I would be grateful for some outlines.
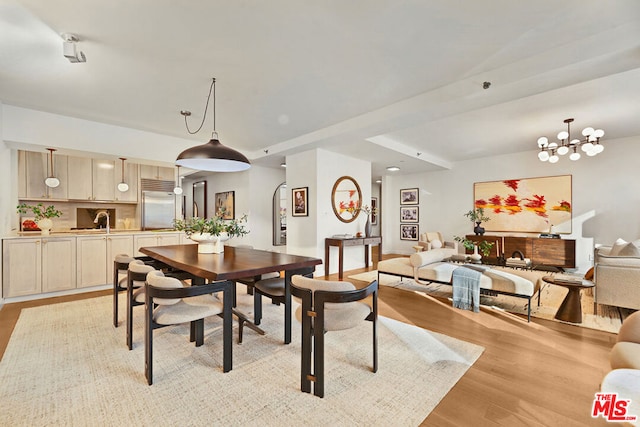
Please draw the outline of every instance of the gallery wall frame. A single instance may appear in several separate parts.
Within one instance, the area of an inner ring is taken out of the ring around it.
[[[379,210],[378,203],[378,198],[376,197],[371,197],[371,215],[370,213],[371,220],[371,224],[373,225],[377,225],[378,223],[378,214]]]
[[[400,206],[400,221],[403,223],[419,223],[419,206]]]
[[[235,191],[227,191],[223,192],[215,193],[215,214],[223,219],[228,220],[235,219]]]
[[[308,187],[300,187],[292,189],[292,216],[297,217],[308,216]]]
[[[572,175],[567,175],[513,179],[474,183],[474,208],[484,208],[484,215],[490,220],[481,224],[487,232],[517,232],[571,234],[572,230]]]
[[[410,188],[408,189],[400,189],[400,205],[419,205],[419,188]]]
[[[419,231],[419,226],[416,224],[400,224],[400,239],[403,240],[418,241]]]

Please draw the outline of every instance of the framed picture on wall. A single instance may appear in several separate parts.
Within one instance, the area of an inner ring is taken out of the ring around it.
[[[419,226],[416,224],[400,224],[401,237],[400,235],[401,240],[406,240],[417,241],[419,234]]]
[[[215,193],[215,214],[226,220],[235,219],[235,191],[228,191],[226,192]]]
[[[400,221],[407,223],[419,223],[419,206],[401,206],[400,211]]]
[[[400,205],[419,205],[419,188],[412,188],[410,189],[400,189]]]
[[[371,214],[370,216],[372,225],[377,225],[378,223],[378,198],[376,197],[372,197],[371,200]]]
[[[308,187],[301,187],[292,189],[292,216],[308,216]]]

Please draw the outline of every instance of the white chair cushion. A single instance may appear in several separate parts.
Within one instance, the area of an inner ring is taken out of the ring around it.
[[[154,287],[171,289],[180,288],[184,287],[183,283],[179,280],[175,278],[169,277],[165,277],[163,273],[159,270],[155,270],[147,273],[147,283]],[[182,300],[179,298],[160,298],[154,297],[154,303],[161,305],[171,305],[176,304]]]
[[[129,263],[128,269],[132,272],[137,273],[148,273],[155,270],[154,268],[148,265],[144,264],[144,262],[140,260],[134,260]],[[132,284],[133,288],[138,288],[143,287],[145,283],[142,281],[136,281],[134,280]]]
[[[330,305],[343,307],[335,307],[330,310],[325,310],[324,329],[326,331],[333,331],[349,329],[358,325],[371,313],[371,308],[366,303],[360,302],[351,302],[347,303],[336,303]],[[298,306],[295,313],[298,321],[302,322],[302,307]]]
[[[204,295],[198,297],[186,298],[173,305],[159,305],[154,311],[154,321],[159,324],[165,325],[169,325],[189,322],[200,319],[219,314],[223,312],[223,304],[216,298],[210,295]]]
[[[119,263],[124,263],[128,264],[136,259],[126,254],[117,254],[114,258],[115,261]]]
[[[441,241],[437,239],[435,239],[430,242],[430,244],[432,249],[438,249],[443,247],[443,245]]]

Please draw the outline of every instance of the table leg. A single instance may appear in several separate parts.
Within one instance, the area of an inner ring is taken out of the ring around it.
[[[573,323],[582,323],[581,297],[580,288],[573,287],[568,289],[568,292],[555,316],[556,319]]]
[[[340,246],[339,244],[339,260],[338,258],[339,266],[339,280],[342,280],[343,278],[343,253],[344,251],[342,243]]]
[[[227,281],[224,287],[223,294],[223,372],[229,372],[232,368],[232,324],[233,320],[232,315],[232,304],[233,300],[231,294],[234,286],[232,281]]]
[[[325,260],[324,258],[325,266],[325,276],[328,276],[329,274],[329,261],[330,249],[330,245],[327,243],[325,243]]]
[[[369,266],[369,246],[367,243],[365,246],[364,244],[365,251],[364,256],[365,264],[365,268],[368,268]]]

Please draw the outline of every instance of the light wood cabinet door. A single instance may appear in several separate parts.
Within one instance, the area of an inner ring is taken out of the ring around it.
[[[75,200],[93,200],[92,167],[92,162],[90,158],[85,158],[70,156],[68,156],[68,179],[69,183],[68,188],[68,198]]]
[[[3,241],[3,297],[5,298],[36,294],[41,293],[42,289],[41,256],[41,239],[13,239]]]
[[[115,163],[113,160],[93,159],[92,162],[92,166],[93,200],[107,201],[111,201],[115,200],[116,183],[115,178]]]
[[[76,288],[76,237],[69,237],[65,238],[41,238],[42,262],[42,292],[49,292],[72,289]]]
[[[47,198],[47,187],[45,184],[45,180],[47,177],[47,157],[46,153],[34,152],[25,152],[26,171],[26,198]]]
[[[67,156],[61,155],[53,155],[53,161],[54,171],[53,175],[59,179],[60,183],[58,187],[52,188],[46,186],[45,179],[51,175],[49,154],[47,153],[24,151],[19,151],[19,197],[34,199],[48,198],[59,199],[67,199],[68,195],[68,175],[67,177],[68,161]]]
[[[113,282],[113,264],[116,255],[121,254],[132,256],[133,250],[133,235],[112,235],[107,236],[107,250],[106,263],[108,284]]]
[[[126,192],[121,192],[117,189],[117,185],[122,181],[122,162],[116,163],[115,178],[115,201],[134,202],[138,202],[138,164],[125,162],[124,182],[130,187]]]
[[[18,198],[23,199],[27,197],[27,187],[26,156],[27,152],[22,150],[18,150]]]
[[[77,237],[77,263],[76,267],[77,277],[77,288],[101,285],[109,283],[107,279],[107,270],[106,263],[107,253],[106,234],[99,236],[85,236]]]
[[[140,177],[145,179],[164,180],[171,181],[175,181],[175,169],[168,167],[162,167],[147,165],[140,165]]]
[[[179,233],[160,233],[152,235],[134,235],[134,256],[145,256],[145,254],[139,252],[139,248],[144,247],[151,247],[171,245],[176,245],[180,244],[180,240]]]
[[[182,232],[180,233],[179,234],[179,244],[196,244],[198,243],[193,240],[192,240],[188,237],[187,237],[186,233]]]

